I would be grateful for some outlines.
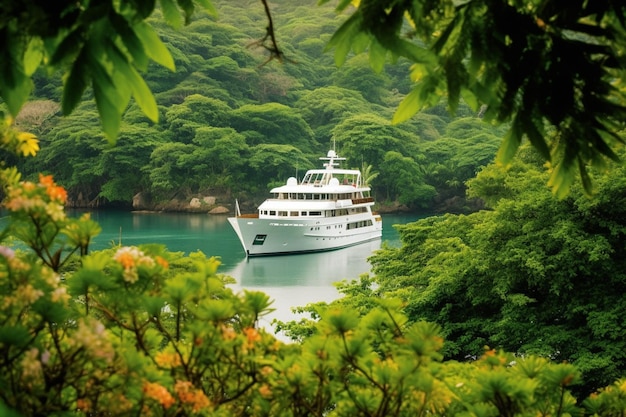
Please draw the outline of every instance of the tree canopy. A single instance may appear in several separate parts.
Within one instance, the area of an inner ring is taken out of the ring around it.
[[[622,163],[609,175],[595,175],[600,197],[592,199],[585,196],[580,186],[575,186],[566,199],[556,199],[545,184],[548,175],[542,167],[540,156],[524,147],[509,171],[492,163],[470,181],[470,194],[483,198],[491,209],[465,215],[446,215],[429,217],[410,224],[396,226],[401,236],[402,247],[385,247],[370,258],[375,276],[342,285],[342,291],[347,295],[332,304],[330,308],[345,308],[367,314],[375,299],[402,299],[410,322],[428,321],[440,324],[446,339],[443,351],[446,358],[463,361],[480,355],[485,346],[503,349],[521,356],[533,354],[575,364],[582,371],[583,383],[580,390],[587,393],[625,373],[626,347],[622,336],[626,330],[622,313],[626,286],[623,243],[626,232],[623,209],[625,171]],[[314,311],[325,310],[317,306]]]
[[[406,120],[418,111],[437,103],[441,95],[447,95],[449,108],[454,111],[462,99],[477,110],[484,105],[483,117],[489,121],[510,123],[510,127],[499,150],[499,161],[509,163],[523,139],[527,139],[553,167],[550,183],[560,196],[567,192],[578,171],[586,190],[592,190],[588,164],[599,165],[605,158],[616,159],[615,145],[624,141],[618,134],[626,118],[625,60],[626,40],[626,4],[617,1],[595,2],[547,0],[530,1],[412,1],[370,0],[361,2],[330,40],[338,65],[349,60],[350,52],[368,51],[373,69],[382,70],[387,56],[404,57],[414,63],[410,72],[415,85],[400,105],[394,117],[395,122]],[[340,1],[337,10],[348,11],[351,2]]]
[[[554,0],[519,2],[477,0],[462,2],[452,0],[405,2],[369,0],[359,2],[354,9],[349,1],[338,2],[336,10],[350,14],[327,44],[335,50],[335,61],[347,67],[336,74],[339,85],[357,82],[365,86],[364,93],[373,100],[380,100],[380,87],[356,65],[351,52],[368,52],[370,65],[379,72],[384,68],[388,57],[405,59],[412,63],[410,77],[415,83],[399,105],[393,121],[405,121],[418,111],[438,103],[441,96],[446,95],[449,108],[454,112],[462,100],[489,121],[510,124],[499,152],[499,160],[508,164],[525,137],[553,167],[550,183],[561,196],[567,191],[578,171],[586,191],[592,190],[588,167],[616,157],[615,145],[623,141],[618,134],[626,115],[624,81],[626,37],[625,18],[626,6],[619,2],[565,2]],[[176,60],[194,61],[202,50],[170,53],[148,19],[156,11],[157,3],[149,0],[89,3],[6,0],[0,18],[0,37],[4,46],[0,52],[0,95],[13,115],[17,115],[33,89],[32,77],[40,66],[52,71],[59,70],[65,72],[61,107],[66,115],[76,108],[88,86],[92,87],[104,131],[110,140],[117,138],[122,114],[132,96],[147,117],[155,122],[159,115],[157,104],[143,76],[151,60],[173,71]],[[197,6],[214,15],[217,11],[210,0],[182,1],[160,0],[158,12],[168,24],[177,27],[190,22]],[[209,75],[219,67],[223,74],[236,74],[242,61],[218,52],[232,39],[224,30],[227,25],[210,25],[212,46],[215,53],[204,68]],[[276,30],[267,4],[264,0],[266,15],[259,6],[258,15],[268,17],[267,30],[255,44],[263,47],[270,57],[282,59],[294,51],[289,44],[282,50],[276,42]],[[303,21],[295,40],[300,43],[319,34]],[[265,80],[264,85],[286,86],[289,76],[279,81]],[[279,90],[262,94],[283,94]],[[298,66],[287,66],[287,71],[292,71]]]

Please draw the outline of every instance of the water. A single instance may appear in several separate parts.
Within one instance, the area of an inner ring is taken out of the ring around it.
[[[232,287],[238,291],[243,289],[264,291],[273,299],[275,312],[264,319],[268,323],[275,318],[284,321],[298,318],[291,312],[292,308],[320,301],[332,301],[340,296],[333,284],[339,281],[357,279],[360,275],[371,271],[367,258],[385,241],[394,246],[400,246],[399,237],[392,225],[408,223],[422,217],[417,215],[383,215],[383,235],[381,240],[371,242],[339,250],[321,253],[268,257],[246,258],[239,241],[224,215],[173,213],[148,213],[113,211],[93,211],[90,216],[101,225],[102,231],[94,240],[89,249],[94,250],[104,249],[120,243],[126,246],[139,245],[145,243],[162,243],[171,251],[188,253],[200,251],[209,256],[218,256],[222,262],[218,272],[231,276],[238,282]],[[81,212],[70,212],[72,216]]]

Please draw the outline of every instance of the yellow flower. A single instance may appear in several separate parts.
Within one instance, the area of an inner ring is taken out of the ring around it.
[[[181,361],[179,355],[175,353],[171,352],[160,352],[155,356],[155,360],[158,365],[164,367],[176,367],[181,365]]]
[[[39,141],[36,136],[31,133],[22,132],[17,134],[17,138],[18,142],[17,149],[22,155],[26,156],[30,155],[33,156],[37,155],[37,151],[39,151]]]

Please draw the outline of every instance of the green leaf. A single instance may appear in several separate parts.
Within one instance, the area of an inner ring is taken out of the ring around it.
[[[175,3],[171,0],[160,0],[161,9],[163,13],[166,23],[176,29],[179,29],[182,25],[183,21],[179,10]]]
[[[352,46],[353,38],[358,34],[361,20],[358,14],[354,14],[344,22],[341,26],[333,35],[327,45],[326,50],[334,47],[336,48],[334,56],[336,65],[339,66],[343,65]]]
[[[372,68],[376,73],[381,73],[384,68],[386,55],[386,49],[380,43],[373,39],[370,44],[369,61]]]
[[[257,291],[252,291],[244,290],[244,303],[248,308],[252,309],[252,312],[255,317],[259,317],[270,313],[276,309],[269,308],[273,303],[269,296],[263,292]]]
[[[479,109],[479,102],[477,98],[472,91],[466,88],[462,88],[461,91],[461,96],[467,105],[474,111],[478,111]]]
[[[81,53],[77,58],[65,80],[65,84],[63,89],[62,104],[62,111],[64,115],[69,115],[80,102],[88,83],[88,76],[85,54]]]
[[[194,3],[190,0],[177,0],[177,3],[180,8],[184,11],[184,19],[185,25],[189,24],[194,11],[195,7]]]
[[[516,118],[513,123],[511,127],[507,133],[502,143],[497,155],[496,160],[501,163],[506,165],[511,161],[518,149],[521,143],[522,137],[522,132],[520,119]]]
[[[219,15],[218,14],[217,10],[213,4],[210,0],[196,0],[202,7],[210,16],[216,17]]]
[[[24,55],[24,71],[26,75],[30,77],[37,69],[41,63],[44,55],[44,48],[43,43],[41,39],[37,37],[33,37],[30,41]]]
[[[531,143],[539,152],[544,159],[548,161],[551,159],[550,151],[546,142],[543,134],[543,130],[541,126],[542,120],[538,119],[536,124],[532,115],[526,116],[521,115],[525,129],[525,132]]]
[[[21,57],[24,52],[22,48],[22,40],[9,38],[7,41],[8,48],[4,49],[0,54],[0,61],[2,61],[0,77],[0,95],[4,99],[11,114],[17,115],[30,94],[33,85],[31,79],[24,72],[23,62]]]
[[[574,168],[572,162],[561,162],[555,167],[549,180],[548,185],[552,187],[552,190],[556,197],[560,199],[565,198],[568,194],[571,186],[574,180]]]
[[[594,193],[593,181],[592,181],[588,171],[586,165],[581,157],[577,158],[579,170],[580,175],[583,188],[586,194],[590,196]]]
[[[134,97],[137,103],[145,115],[150,118],[154,123],[158,122],[159,115],[156,101],[150,89],[144,80],[126,59],[122,53],[117,49],[115,45],[111,45],[109,56],[114,63],[115,69],[121,73],[126,79]]]
[[[84,34],[82,28],[73,31],[63,38],[63,39],[54,50],[50,59],[49,64],[53,66],[57,65],[77,54],[82,53],[82,46],[84,42]]]
[[[96,77],[94,77],[94,92],[97,106],[101,119],[103,130],[111,144],[115,144],[120,125],[121,114],[118,111],[116,102],[110,99],[110,87],[102,83],[98,82]]]
[[[397,124],[405,121],[409,119],[419,111],[420,107],[420,91],[421,87],[418,85],[402,100],[393,116],[392,120],[392,124]]]
[[[400,123],[407,120],[416,113],[424,108],[434,105],[438,101],[439,97],[436,93],[438,84],[438,78],[434,76],[430,75],[424,77],[402,101],[399,105],[397,110],[392,119],[392,124]]]
[[[26,345],[30,339],[30,335],[29,331],[26,327],[19,325],[13,326],[5,325],[0,328],[0,344],[6,346],[10,346],[12,345],[20,347]]]
[[[144,71],[147,69],[148,62],[148,58],[143,44],[135,32],[133,27],[129,26],[127,20],[120,18],[112,20],[112,25],[119,34],[122,41],[126,49],[132,58],[134,66]]]
[[[143,21],[133,27],[135,32],[142,42],[149,57],[157,63],[175,72],[175,64],[172,56],[167,48],[163,43],[154,29],[149,24]]]

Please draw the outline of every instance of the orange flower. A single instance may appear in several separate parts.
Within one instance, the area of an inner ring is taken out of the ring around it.
[[[151,398],[159,402],[163,407],[167,409],[172,406],[175,402],[174,398],[165,387],[157,383],[146,382],[145,381],[143,385],[143,391],[147,397]]]
[[[155,259],[157,263],[158,264],[165,269],[167,269],[169,266],[169,262],[160,256],[157,256]]]
[[[51,175],[44,175],[40,173],[39,176],[39,183],[44,186],[49,187],[57,185],[54,183],[53,176]]]
[[[195,388],[191,382],[187,381],[182,381],[178,380],[175,384],[174,390],[182,403],[192,405],[193,412],[197,412],[202,409],[211,406],[210,400],[206,396],[201,390]]]
[[[50,186],[52,187],[48,187],[46,191],[48,195],[52,200],[56,200],[59,202],[63,204],[67,201],[67,193],[65,189],[63,187],[59,186]]]
[[[132,268],[135,264],[135,260],[131,253],[125,252],[120,252],[116,259],[125,269]]]
[[[249,328],[244,329],[244,333],[246,336],[248,347],[252,347],[255,343],[262,340],[262,338],[259,332],[254,328],[251,327]]]
[[[272,396],[272,392],[270,387],[267,384],[263,384],[258,390],[262,397],[266,398],[270,398]]]
[[[221,328],[222,338],[227,341],[230,341],[235,339],[237,335],[235,331],[230,327],[222,325]]]
[[[77,400],[77,408],[82,411],[89,411],[91,407],[89,406],[91,405],[89,399],[80,398],[78,399]]]

